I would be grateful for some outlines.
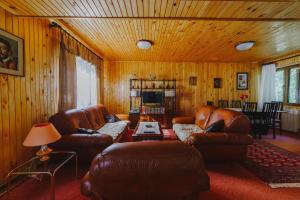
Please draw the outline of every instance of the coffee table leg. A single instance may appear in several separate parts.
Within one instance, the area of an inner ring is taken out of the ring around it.
[[[55,177],[56,176],[52,175],[50,177],[50,185],[51,183],[50,188],[50,198],[51,200],[55,200]]]
[[[76,179],[80,178],[78,176],[78,157],[76,153],[75,159],[75,163],[76,161],[75,165],[76,169],[75,168],[76,172]]]

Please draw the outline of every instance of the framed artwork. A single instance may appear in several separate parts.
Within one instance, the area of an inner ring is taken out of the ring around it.
[[[246,72],[239,72],[237,73],[236,82],[237,80],[236,84],[237,90],[247,90],[248,88],[248,73]]]
[[[11,75],[24,76],[24,43],[23,39],[16,36],[12,34],[0,29],[0,73],[7,74]]]
[[[197,84],[197,77],[195,76],[190,76],[189,79],[189,85],[194,86],[198,85]]]
[[[223,79],[219,78],[214,78],[214,88],[221,88],[221,80]]]

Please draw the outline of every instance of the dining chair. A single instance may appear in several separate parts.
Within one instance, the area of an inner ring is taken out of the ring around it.
[[[267,127],[272,128],[273,132],[273,139],[276,139],[276,130],[275,121],[277,113],[278,109],[279,111],[280,106],[281,105],[276,102],[268,102],[263,104],[263,110],[265,118],[264,117],[264,122]]]
[[[232,100],[231,107],[234,108],[242,108],[242,105],[240,100]]]
[[[280,135],[282,135],[282,116],[283,106],[283,102],[275,101],[270,102],[273,103],[279,104],[276,106],[278,106],[278,110],[276,114],[275,121],[275,127],[279,129]]]
[[[257,102],[245,102],[242,109],[242,112],[249,113],[258,111],[257,110]]]
[[[229,107],[228,100],[219,100],[218,103],[218,107],[221,108],[228,108]]]
[[[213,101],[207,101],[207,105],[209,106],[213,106],[214,105]]]

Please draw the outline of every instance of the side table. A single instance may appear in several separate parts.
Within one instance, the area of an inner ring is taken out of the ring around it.
[[[69,161],[72,159],[75,159],[75,167],[76,177],[77,179],[78,171],[78,161],[77,157],[76,152],[66,151],[55,151],[50,154],[50,159],[46,161],[40,161],[38,156],[36,156],[27,161],[15,168],[13,170],[9,172],[6,179],[7,181],[7,194],[9,197],[10,185],[11,177],[15,175],[38,175],[42,174],[49,175],[50,177],[50,198],[51,200],[55,200],[55,175],[57,171]]]

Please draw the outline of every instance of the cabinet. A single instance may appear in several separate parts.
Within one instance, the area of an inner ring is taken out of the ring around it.
[[[134,128],[139,120],[140,116],[145,115],[149,115],[155,120],[160,122],[163,128],[170,128],[172,124],[171,123],[172,118],[176,115],[176,80],[167,80],[163,79],[161,80],[139,79],[130,79],[130,114],[129,112],[132,128]]]

